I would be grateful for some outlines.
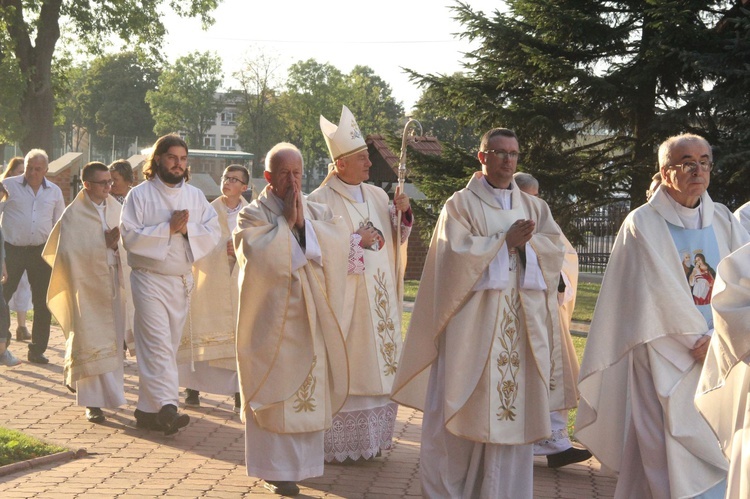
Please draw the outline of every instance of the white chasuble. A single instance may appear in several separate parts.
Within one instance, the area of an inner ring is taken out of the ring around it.
[[[722,260],[717,269],[717,275],[712,302],[715,331],[711,341],[695,396],[695,406],[714,431],[729,462],[729,471],[727,481],[727,498],[750,498],[750,290],[750,244],[747,244]]]
[[[563,234],[562,239],[565,245],[566,251],[561,274],[566,284],[566,288],[562,302],[559,306],[559,332],[551,327],[550,332],[551,364],[550,369],[550,411],[557,411],[571,409],[577,407],[578,401],[577,381],[580,368],[574,345],[571,338],[570,329],[575,302],[578,280],[578,254]],[[566,422],[565,438],[567,438],[567,424]]]
[[[104,223],[96,207],[82,189],[54,226],[41,255],[53,269],[47,294],[48,307],[60,324],[66,338],[66,350],[63,374],[66,386],[73,387],[77,381],[89,377],[120,371],[119,390],[122,391],[122,337],[124,333],[123,312],[119,309],[124,306],[121,275],[123,263],[122,259],[123,251],[121,247],[116,253],[106,247],[103,223],[110,228],[117,227],[121,207],[111,196],[106,199],[106,218]]]
[[[317,239],[320,250],[316,258],[301,249],[282,213],[283,206],[267,187],[258,198],[240,213],[234,239],[241,280],[237,337],[237,354],[244,419],[252,417],[259,427],[269,432],[284,434],[320,431],[330,426],[331,417],[343,405],[348,389],[348,364],[343,335],[339,323],[344,294],[348,251],[348,230],[338,217],[333,217],[325,206],[304,201],[306,249],[310,251],[311,239]],[[302,266],[295,266],[295,253],[304,253]]]
[[[347,335],[347,342],[353,352],[370,352],[373,357],[369,362],[376,362],[381,376],[384,391],[389,393],[401,351],[400,309],[390,260],[383,241],[379,242],[378,250],[364,250],[364,275],[348,275],[347,280],[347,289],[343,323],[349,324],[365,321],[370,323],[361,327],[376,332],[371,335]],[[385,224],[390,224],[390,220],[380,218],[372,200],[366,198],[364,203],[359,203],[346,199],[346,205],[350,220],[355,229],[371,224],[382,234]],[[355,305],[369,304],[369,311],[365,311]],[[358,390],[352,386],[352,393],[363,394],[364,387]],[[365,282],[364,287],[358,284],[362,278]],[[365,299],[360,298],[357,293],[364,293]],[[353,372],[356,373],[357,367],[353,365]],[[349,329],[344,329],[346,335]]]
[[[501,290],[487,290],[476,293],[468,300],[479,301],[478,308],[496,312],[495,320],[486,323],[492,328],[491,343],[485,351],[489,354],[484,363],[484,368],[474,390],[466,402],[453,416],[446,414],[446,427],[453,434],[470,440],[509,444],[526,444],[534,441],[537,437],[528,434],[527,425],[534,418],[544,428],[543,420],[549,416],[540,412],[543,417],[534,416],[524,409],[529,405],[539,407],[545,405],[543,400],[536,400],[547,396],[546,380],[541,375],[533,353],[529,349],[535,342],[529,341],[519,290],[519,274],[516,270],[518,257],[515,253],[510,259],[508,286]],[[506,232],[516,220],[527,218],[521,208],[506,210],[483,204],[488,234]],[[477,309],[472,306],[467,306],[457,314],[448,327],[474,324]],[[460,351],[478,345],[467,345],[464,338],[451,334],[447,339],[446,348],[450,351]],[[447,356],[447,373],[454,372],[452,362],[463,363],[468,359],[457,356]],[[537,438],[548,436],[550,430],[542,429]],[[536,340],[543,345],[547,340],[545,336]],[[506,246],[499,251],[507,251]]]

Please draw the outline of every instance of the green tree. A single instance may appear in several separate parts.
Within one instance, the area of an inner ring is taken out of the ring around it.
[[[86,72],[78,98],[84,126],[90,131],[96,146],[108,150],[112,145],[112,136],[115,137],[117,151],[125,150],[137,137],[140,143],[152,142],[155,138],[154,131],[154,120],[151,114],[151,110],[145,99],[148,91],[156,88],[160,72],[153,61],[134,52],[123,52],[116,54],[102,56],[94,60]]]
[[[205,134],[216,121],[216,117],[223,107],[223,100],[217,93],[222,83],[221,61],[218,56],[209,52],[195,52],[177,59],[174,64],[164,69],[159,79],[158,89],[147,91],[146,100],[150,106],[155,123],[154,132],[158,135],[184,130],[189,145],[194,148],[200,148]]]
[[[87,62],[79,64],[71,64],[66,67],[65,71],[61,71],[58,88],[55,93],[56,101],[55,126],[64,138],[64,150],[80,152],[82,144],[84,139],[89,139],[88,127],[82,106],[83,100],[82,95],[89,66]]]
[[[560,0],[551,11],[549,3],[539,0],[507,0],[508,12],[486,15],[461,2],[454,7],[455,16],[464,26],[461,36],[478,43],[478,48],[466,54],[463,75],[411,75],[432,92],[439,112],[456,118],[460,124],[475,129],[478,135],[493,126],[511,127],[519,134],[522,153],[520,168],[538,176],[548,201],[562,222],[614,199],[626,200],[633,206],[643,203],[649,179],[655,168],[655,147],[667,136],[683,131],[703,132],[687,112],[691,104],[684,99],[703,86],[709,77],[697,67],[691,54],[699,53],[713,35],[711,29],[718,17],[715,9],[727,3],[690,0],[680,2]],[[465,155],[467,163],[454,165],[458,171],[477,167],[474,150]]]
[[[328,63],[322,64],[312,59],[295,63],[289,68],[286,89],[280,100],[283,121],[289,140],[300,148],[305,162],[306,183],[303,189],[307,192],[318,186],[312,184],[312,175],[326,163],[321,159],[329,156],[319,125],[319,115],[337,123],[341,112],[341,106],[346,103],[348,95],[344,76],[340,70]]]
[[[23,125],[20,119],[20,105],[22,97],[22,79],[17,64],[12,53],[3,50],[2,44],[0,44],[0,111],[0,144],[13,143],[19,140],[23,135]],[[0,154],[0,164],[4,156]]]
[[[712,174],[710,190],[712,197],[719,199],[733,209],[748,200],[748,186],[750,180],[750,101],[747,97],[750,92],[750,11],[742,0],[737,0],[734,6],[726,12],[713,31],[712,43],[703,47],[700,53],[689,55],[697,61],[698,67],[711,77],[713,83],[710,87],[698,89],[688,99],[693,105],[688,111],[690,119],[700,124],[713,148],[717,164]]]
[[[238,140],[244,150],[254,153],[254,160],[253,177],[259,177],[263,168],[261,161],[265,154],[279,139],[282,126],[278,98],[280,84],[277,79],[276,74],[279,68],[277,59],[265,53],[260,53],[254,58],[247,60],[244,65],[234,76],[239,82],[241,88],[232,95],[238,105],[238,121],[237,132]]]
[[[99,51],[103,41],[114,35],[127,42],[132,42],[156,53],[166,32],[157,14],[167,8],[184,17],[201,17],[205,26],[212,22],[209,14],[218,4],[218,0],[0,0],[0,42],[4,45],[0,50],[12,52],[22,81],[18,113],[21,133],[20,146],[25,151],[38,146],[52,152],[54,127],[55,99],[53,84],[53,61],[60,35],[61,21],[74,32],[78,40],[91,51]]]
[[[346,77],[346,82],[349,88],[349,99],[345,102],[356,118],[359,126],[365,134],[379,133],[384,135],[389,132],[394,133],[399,132],[399,123],[404,114],[403,106],[392,95],[392,89],[383,79],[376,75],[372,69],[366,66],[355,66]]]

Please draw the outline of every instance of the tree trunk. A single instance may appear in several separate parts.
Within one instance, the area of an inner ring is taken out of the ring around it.
[[[24,134],[20,141],[21,150],[25,153],[34,148],[44,149],[51,157],[53,153],[53,139],[55,103],[51,78],[51,66],[56,43],[60,36],[59,23],[62,0],[45,0],[41,5],[38,19],[32,31],[24,18],[24,4],[19,0],[1,0],[0,7],[8,8],[9,16],[5,19],[7,30],[13,42],[13,49],[26,85],[20,105],[21,121],[24,128]],[[31,38],[34,32],[36,36],[33,44]]]
[[[21,103],[21,113],[22,123],[26,132],[20,141],[20,146],[24,154],[35,147],[45,150],[52,160],[54,152],[53,147],[54,119],[55,103],[52,89],[50,72],[46,72],[46,76],[37,72],[29,81]]]

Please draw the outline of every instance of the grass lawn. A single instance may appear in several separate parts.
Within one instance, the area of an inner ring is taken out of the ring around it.
[[[579,321],[590,322],[593,316],[593,312],[601,286],[601,284],[597,283],[579,282],[578,284],[576,298],[576,304],[573,315],[573,319]]]
[[[0,466],[11,464],[17,462],[61,452],[67,451],[69,449],[53,445],[48,444],[29,436],[14,430],[0,427]]]
[[[419,280],[404,280],[404,300],[407,301],[414,302],[416,297],[417,291],[419,284]]]

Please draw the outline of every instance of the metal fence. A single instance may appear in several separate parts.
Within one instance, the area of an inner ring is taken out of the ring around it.
[[[584,242],[576,246],[579,259],[579,268],[580,272],[603,273],[609,260],[609,256],[619,228],[628,212],[627,204],[621,203],[616,203],[598,208],[586,216],[575,220],[574,224]]]

